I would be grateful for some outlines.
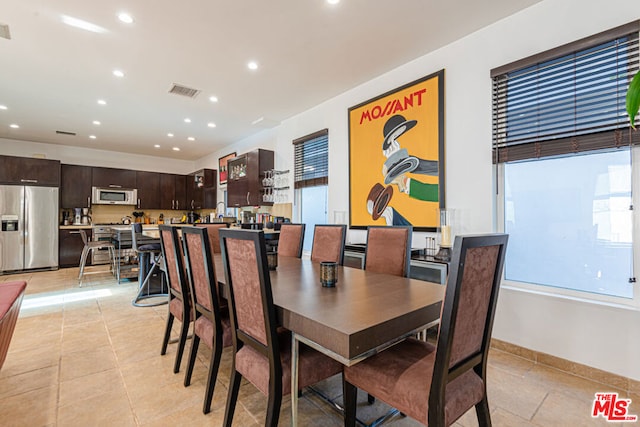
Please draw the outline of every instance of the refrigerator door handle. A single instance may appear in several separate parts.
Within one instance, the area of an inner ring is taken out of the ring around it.
[[[21,182],[26,183],[37,183],[38,181],[39,180],[29,179],[21,179]]]

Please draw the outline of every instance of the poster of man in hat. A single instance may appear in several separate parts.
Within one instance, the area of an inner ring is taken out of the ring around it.
[[[350,225],[357,228],[372,225],[412,224],[416,230],[434,230],[438,225],[438,209],[444,206],[444,117],[444,70],[435,73],[360,104],[349,109],[350,217]]]

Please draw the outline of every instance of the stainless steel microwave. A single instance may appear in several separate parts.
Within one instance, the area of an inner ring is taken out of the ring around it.
[[[128,205],[137,205],[137,189],[114,188],[108,187],[110,188],[92,187],[92,204],[105,204]]]

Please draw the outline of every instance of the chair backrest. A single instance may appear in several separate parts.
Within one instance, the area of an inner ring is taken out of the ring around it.
[[[311,255],[311,260],[320,262],[327,261],[336,262],[341,265],[343,264],[344,254],[344,250],[346,235],[346,225],[315,225]]]
[[[87,235],[85,230],[81,229],[78,230],[78,231],[81,236],[83,243],[86,246],[88,244],[88,240]]]
[[[220,308],[219,304],[218,283],[214,265],[209,237],[209,229],[201,227],[182,227],[182,238],[184,249],[185,264],[187,265],[188,282],[190,286],[190,292],[192,304],[195,309],[200,312],[206,311],[216,324]]]
[[[277,324],[267,261],[264,231],[222,229],[220,233],[222,251],[230,310],[233,344],[235,352],[245,345],[250,345],[269,358],[275,378],[281,378],[282,374],[276,330]]]
[[[185,276],[184,259],[181,246],[179,242],[179,238],[177,228],[167,225],[159,225],[161,245],[162,255],[164,259],[167,274],[170,286],[170,290],[173,295],[188,296],[188,287]],[[183,300],[188,301],[188,298],[183,298]]]
[[[472,369],[482,379],[486,379],[486,364],[499,288],[508,238],[507,234],[489,234],[473,236],[456,236],[442,313],[436,353],[436,358],[429,400],[429,411],[444,407],[446,385]]]
[[[132,249],[137,252],[138,250],[138,239],[140,236],[143,230],[142,224],[140,223],[133,223],[131,224],[132,234]]]
[[[300,258],[302,254],[303,245],[305,230],[305,224],[283,224],[281,227],[278,242],[278,255],[294,257]]]
[[[365,255],[365,270],[405,277],[409,275],[410,257],[410,251],[412,235],[412,226],[369,226],[367,233],[367,241]]]
[[[214,253],[221,253],[219,234],[219,230],[223,228],[228,228],[230,224],[226,223],[217,223],[215,224],[199,224],[196,226],[205,228],[208,232],[208,236],[211,249]]]

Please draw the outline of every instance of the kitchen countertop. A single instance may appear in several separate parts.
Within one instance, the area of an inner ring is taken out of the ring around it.
[[[91,229],[92,227],[92,225],[88,224],[90,225],[60,225],[59,228],[61,230],[70,230],[87,229]]]

